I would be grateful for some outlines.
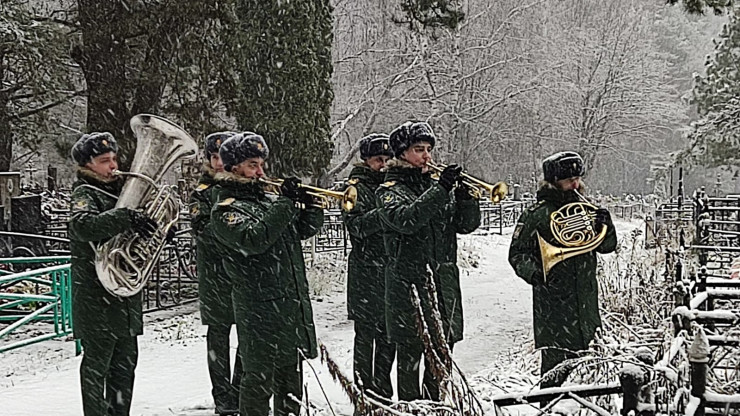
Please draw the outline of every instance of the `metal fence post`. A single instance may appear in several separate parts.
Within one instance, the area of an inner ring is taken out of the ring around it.
[[[709,343],[702,327],[699,325],[688,353],[691,370],[691,396],[700,400],[699,404],[694,414],[696,416],[705,416],[705,399],[707,370],[709,359]]]

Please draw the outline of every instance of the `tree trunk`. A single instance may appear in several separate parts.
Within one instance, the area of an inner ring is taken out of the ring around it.
[[[87,86],[87,132],[106,131],[114,134],[119,146],[119,163],[122,170],[127,170],[130,165],[136,145],[128,124],[131,115],[126,104],[126,62],[124,30],[128,15],[121,2],[113,0],[78,0],[79,23],[82,35],[82,46],[72,54],[80,65],[84,73]]]
[[[10,121],[6,113],[7,109],[7,104],[2,96],[0,96],[0,120],[0,172],[5,172],[9,171],[12,158],[13,139],[10,126]]]
[[[237,4],[237,15],[240,22],[239,30],[230,31],[240,55],[235,60],[235,70],[239,76],[239,100],[229,110],[236,118],[241,129],[254,131],[264,136],[270,148],[270,174],[280,176],[290,175],[319,177],[329,163],[332,155],[332,147],[329,121],[333,92],[330,80],[332,72],[331,49],[333,39],[332,28],[332,9],[329,0],[315,0],[298,2],[241,0]]]
[[[8,99],[5,93],[0,92],[0,172],[6,172],[10,170],[10,165],[12,157],[12,145],[13,140],[10,128],[10,122],[8,114]],[[0,65],[0,80],[4,80],[4,69],[3,65]],[[0,53],[0,63],[2,63],[4,59],[4,54]]]

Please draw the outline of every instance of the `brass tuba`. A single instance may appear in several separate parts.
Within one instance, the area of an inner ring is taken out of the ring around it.
[[[569,258],[592,251],[602,243],[606,236],[607,227],[603,226],[600,232],[595,232],[595,212],[598,208],[584,199],[579,192],[575,191],[582,201],[565,205],[550,215],[550,227],[553,237],[562,247],[555,246],[549,243],[537,233],[538,240],[545,279],[552,268],[558,263]]]
[[[115,207],[141,210],[157,223],[157,229],[151,238],[145,239],[130,230],[116,236],[96,248],[95,265],[98,277],[103,287],[111,294],[121,297],[130,297],[140,292],[146,283],[166,242],[167,233],[179,220],[179,200],[176,192],[172,186],[161,184],[162,178],[172,165],[182,158],[194,157],[198,148],[197,142],[180,127],[162,117],[146,114],[138,114],[129,121],[137,141],[137,146],[130,172],[114,172],[118,175],[128,176]]]

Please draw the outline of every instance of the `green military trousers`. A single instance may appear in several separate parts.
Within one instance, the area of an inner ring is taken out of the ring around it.
[[[302,362],[286,365],[282,363],[273,363],[261,365],[254,365],[244,369],[240,385],[239,407],[241,416],[269,416],[269,400],[274,395],[274,407],[273,416],[300,415],[300,403],[289,396],[294,396],[296,400],[301,400],[303,380],[302,369]]]
[[[390,399],[393,395],[393,388],[391,382],[391,371],[396,351],[395,344],[387,342],[385,325],[355,320],[355,333],[353,355],[354,378],[355,384],[362,385],[363,389],[372,391],[377,395]]]
[[[230,340],[231,324],[223,324],[221,325],[209,325],[207,332],[208,366],[208,370],[212,385],[212,395],[217,408],[237,409],[238,393],[242,372],[241,355],[238,350],[235,359],[232,376],[230,353]]]
[[[83,405],[83,412],[85,416],[128,416],[131,408],[135,370],[138,358],[138,344],[136,336],[117,337],[112,335],[102,335],[98,337],[88,337],[81,340],[83,348],[83,356],[80,368],[80,376]]]
[[[424,347],[420,339],[411,339],[407,342],[397,344],[397,378],[398,394],[399,400],[408,401],[418,400],[422,398],[435,401],[439,401],[439,384],[432,373],[424,352]],[[422,358],[425,358],[425,368],[423,376],[423,382],[421,390],[419,384],[419,374]],[[450,343],[449,348],[451,352],[454,347],[454,343]]]

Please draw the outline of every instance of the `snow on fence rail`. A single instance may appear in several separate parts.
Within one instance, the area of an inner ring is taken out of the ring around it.
[[[68,256],[26,258],[22,257],[10,258],[0,258],[0,265],[44,266],[16,273],[6,273],[0,277],[0,324],[0,353],[46,340],[67,336],[72,332],[71,285],[71,274]],[[41,335],[25,336],[30,332],[22,330],[37,322],[46,322],[52,325],[33,329],[35,333],[41,331]]]

